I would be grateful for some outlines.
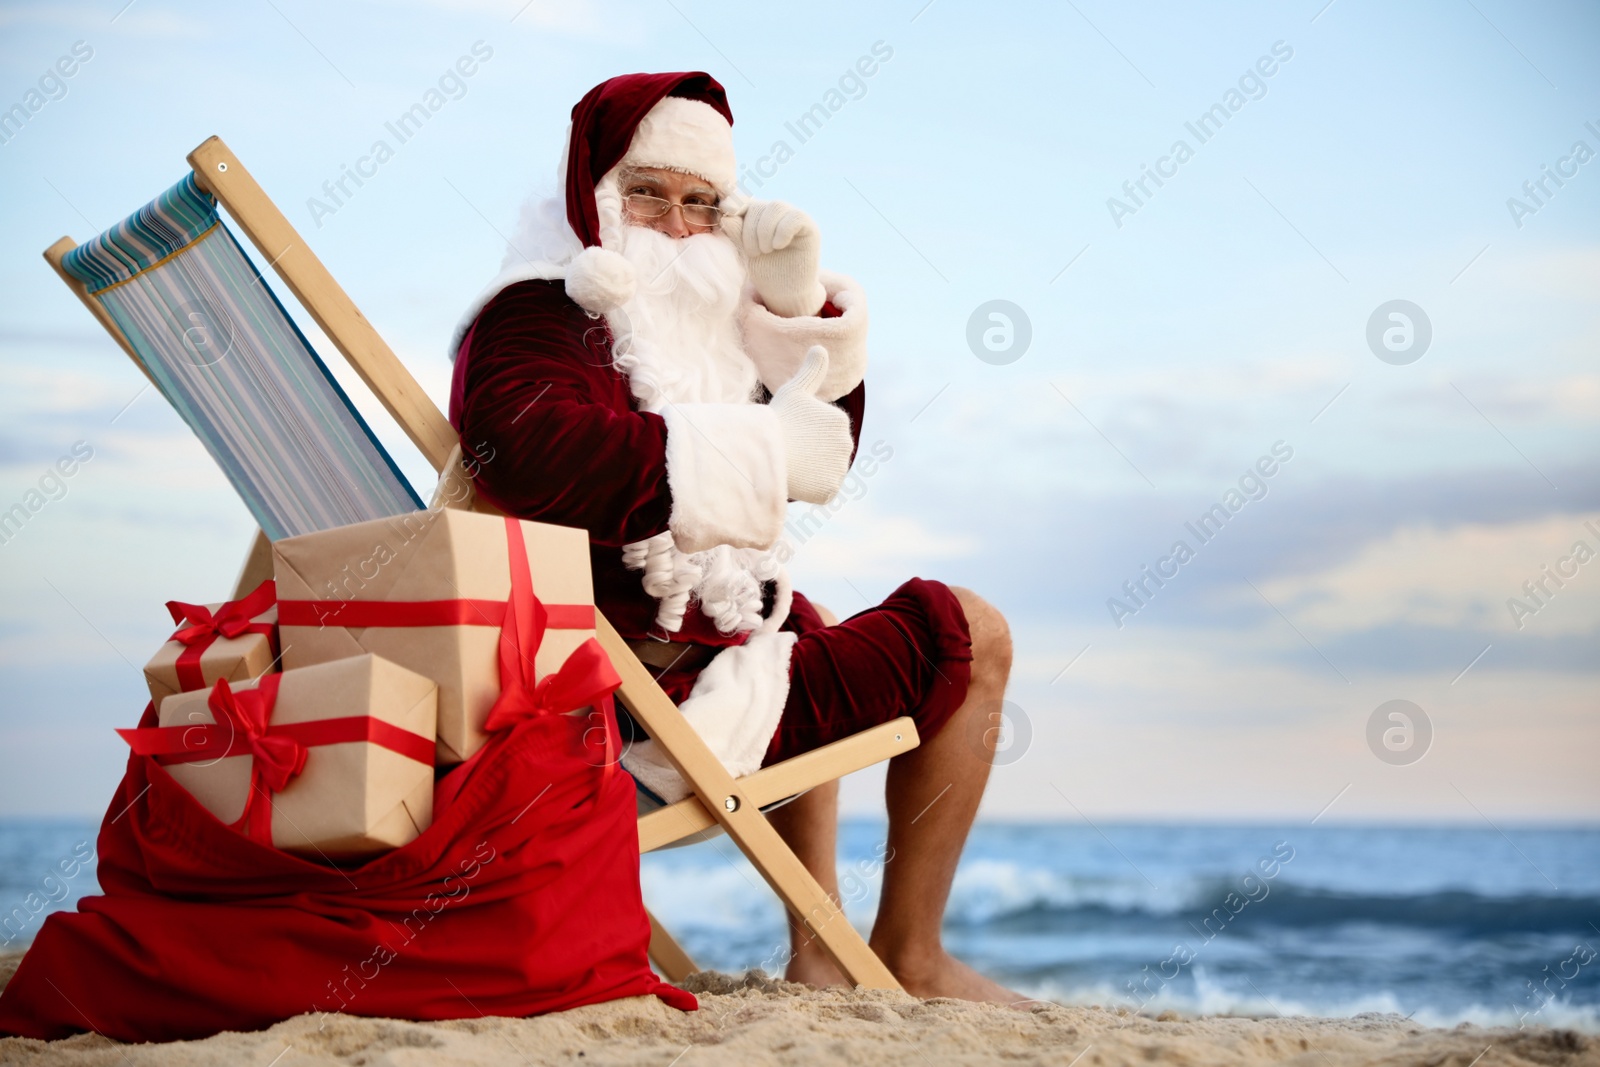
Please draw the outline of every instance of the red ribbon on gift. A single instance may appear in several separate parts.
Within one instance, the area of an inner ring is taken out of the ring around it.
[[[546,604],[535,595],[520,520],[505,518],[511,581],[510,597],[505,601],[466,598],[422,601],[284,600],[277,602],[280,626],[397,627],[476,625],[501,627],[499,658],[501,692],[488,717],[486,730],[494,734],[528,718],[549,714],[562,714],[593,704],[604,719],[605,774],[609,775],[615,760],[617,730],[611,694],[622,684],[599,642],[591,637],[572,653],[559,670],[535,682],[534,659],[547,629],[594,629],[597,617],[593,604]]]
[[[616,731],[612,695],[622,682],[597,639],[590,637],[573,652],[558,670],[535,682],[534,658],[550,625],[550,611],[534,593],[520,521],[507,516],[506,523],[510,565],[511,591],[506,603],[499,650],[501,691],[487,718],[485,728],[490,734],[505,730],[526,719],[542,715],[563,714],[592,704],[603,718],[604,746],[603,781],[613,772]]]
[[[255,617],[272,607],[276,600],[275,583],[270,579],[263,582],[247,596],[239,600],[226,603],[213,612],[205,606],[169,600],[166,605],[174,623],[186,624],[168,638],[186,646],[176,660],[176,671],[180,690],[185,692],[203,689],[206,685],[201,667],[202,654],[219,638],[233,639],[247,633],[261,633],[271,638],[274,628],[273,623],[253,621]]]
[[[503,626],[507,610],[507,601],[461,598],[426,601],[285,600],[279,602],[279,624],[292,626],[343,627],[347,628],[448,626],[463,625]],[[596,617],[593,604],[545,604],[548,629],[594,629]]]
[[[272,845],[272,794],[283,791],[304,769],[310,746],[369,741],[429,767],[433,765],[436,741],[367,714],[276,725],[269,723],[283,675],[264,675],[255,689],[235,692],[224,678],[218,680],[208,699],[214,722],[118,730],[135,754],[154,757],[163,766],[248,755],[252,757],[250,789],[243,812],[231,826],[264,845]]]

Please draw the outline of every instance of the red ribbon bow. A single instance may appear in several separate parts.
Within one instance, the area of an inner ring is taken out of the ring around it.
[[[269,725],[283,675],[275,673],[263,676],[254,689],[235,692],[224,678],[217,681],[207,701],[215,721],[208,723],[117,730],[136,754],[155,757],[161,763],[185,763],[247,755],[253,757],[249,792],[241,816],[229,826],[270,847],[272,840],[272,810],[270,794],[283,791],[304,769],[308,755],[307,745],[365,738],[330,734],[329,729],[358,720],[331,720],[274,728]],[[431,762],[432,741],[416,737],[427,750],[427,762]]]
[[[308,753],[307,747],[295,738],[267,733],[282,675],[275,673],[263,676],[256,689],[235,693],[224,678],[218,680],[207,703],[219,724],[226,723],[235,741],[242,740],[245,752],[235,752],[235,744],[230,741],[229,752],[253,756],[250,787],[244,810],[232,826],[264,845],[272,845],[272,806],[270,794],[282,791],[304,769]]]
[[[358,715],[271,725],[282,674],[265,675],[254,690],[234,691],[225,679],[217,682],[208,699],[214,722],[117,730],[135,754],[152,757],[160,764],[192,763],[243,755],[252,756],[250,791],[244,810],[231,827],[268,846],[272,841],[272,794],[283,791],[305,768],[311,746],[350,743],[372,743],[429,767],[434,762],[435,738],[410,731],[373,715]]]
[[[271,793],[281,792],[304,769],[308,751],[306,746],[293,737],[268,732],[282,674],[264,675],[255,689],[235,692],[225,679],[219,679],[211,693],[208,704],[218,724],[226,724],[233,738],[228,747],[228,755],[252,755],[252,795],[258,783]]]
[[[499,646],[501,692],[487,718],[485,728],[490,734],[506,730],[526,719],[542,715],[563,714],[593,704],[604,721],[604,777],[611,775],[615,761],[615,724],[612,695],[622,682],[597,639],[589,638],[573,652],[558,670],[535,682],[534,662],[549,623],[549,612],[534,592],[520,521],[506,517],[511,586]]]
[[[255,617],[272,607],[276,600],[275,583],[270,579],[263,582],[245,598],[225,603],[214,612],[204,606],[169,600],[166,605],[174,623],[187,623],[169,637],[186,646],[177,659],[176,668],[180,689],[185,692],[206,687],[200,663],[204,651],[219,638],[233,639],[247,633],[259,633],[272,637],[273,623],[253,621]]]

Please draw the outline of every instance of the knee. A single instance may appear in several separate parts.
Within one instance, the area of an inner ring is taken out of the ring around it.
[[[963,608],[971,637],[975,669],[990,667],[1008,673],[1012,660],[1012,641],[1010,627],[1004,615],[996,607],[969,589],[951,586],[951,590]]]

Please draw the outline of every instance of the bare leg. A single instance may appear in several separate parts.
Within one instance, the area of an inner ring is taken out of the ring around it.
[[[840,901],[836,865],[839,786],[837,780],[815,788],[769,815],[768,819],[807,869],[836,903]],[[785,971],[785,979],[820,987],[845,983],[844,977],[816,940],[791,916],[786,916],[790,929],[790,958]],[[813,601],[813,606],[827,626],[837,625],[839,619],[826,607]]]
[[[836,904],[840,901],[836,865],[839,784],[834,781],[813,789],[768,815],[768,820]],[[845,983],[844,977],[814,937],[792,916],[787,916],[790,932],[790,958],[785,971],[785,979],[820,987]]]
[[[955,588],[971,629],[974,655],[967,698],[937,735],[890,761],[886,786],[890,847],[881,900],[869,944],[911,994],[924,998],[938,996],[1014,1004],[1028,999],[983,976],[948,954],[942,946],[941,926],[954,874],[986,785],[992,761],[999,709],[1009,675],[1012,653],[1009,629],[1001,613],[969,590]]]
[[[890,762],[886,789],[890,824],[884,887],[870,945],[910,993],[922,997],[942,996],[1013,1004],[1027,999],[986,978],[943,951],[940,929],[956,867],[986,784],[996,738],[997,714],[1008,680],[1012,652],[1008,625],[999,611],[967,589],[954,588],[969,622],[974,656],[967,698],[936,736]],[[770,821],[834,901],[840,900],[836,867],[838,788],[836,781],[813,790],[769,815]],[[790,919],[791,955],[785,978],[818,986],[844,984],[844,977],[815,940]],[[830,614],[818,607],[832,625]]]

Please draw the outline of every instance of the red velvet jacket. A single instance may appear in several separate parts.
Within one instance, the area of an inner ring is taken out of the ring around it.
[[[643,590],[640,573],[622,566],[621,546],[665,532],[672,506],[666,470],[666,422],[658,415],[638,410],[625,376],[611,365],[612,336],[603,319],[592,318],[566,295],[562,281],[525,281],[504,288],[479,314],[456,359],[449,413],[469,462],[477,462],[476,486],[486,499],[510,514],[526,519],[584,528],[589,532],[596,604],[624,637],[642,638],[654,629],[657,601]],[[692,603],[674,639],[714,645],[739,644],[746,635],[724,634]],[[836,402],[849,416],[857,445],[865,400],[865,382]],[[797,593],[787,628],[804,630],[820,624],[813,608]],[[830,303],[820,312],[823,318],[839,314]]]

